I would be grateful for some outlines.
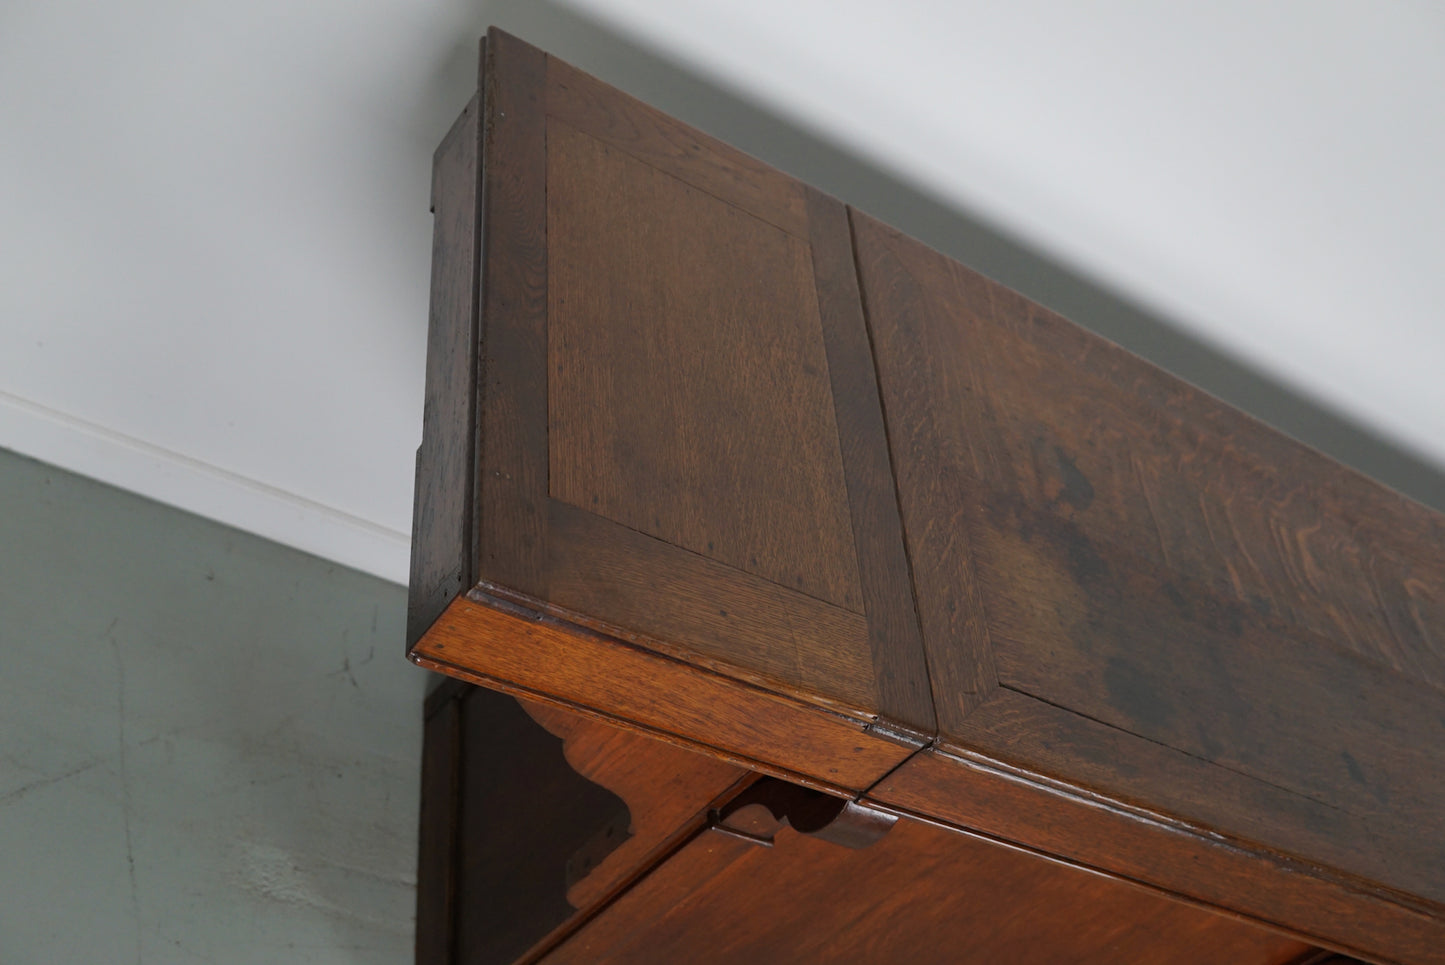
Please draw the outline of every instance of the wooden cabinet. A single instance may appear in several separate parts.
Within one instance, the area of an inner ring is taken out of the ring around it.
[[[409,645],[416,663],[526,700],[449,688],[429,716],[420,943],[429,961],[680,962],[1298,961],[1336,951],[1379,962],[1445,962],[1445,519],[1324,458],[878,222],[637,102],[496,30],[485,42],[481,90],[437,152],[433,294],[424,439],[419,455]]]

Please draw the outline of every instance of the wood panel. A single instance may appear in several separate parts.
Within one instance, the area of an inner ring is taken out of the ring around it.
[[[929,422],[938,455],[922,462],[960,475],[975,497],[1003,493],[1070,521],[1089,542],[1131,553],[1161,573],[1206,588],[1264,620],[1318,635],[1382,665],[1437,687],[1445,680],[1445,519],[1297,443],[985,278],[860,214],[857,219],[860,257],[888,403],[904,422]]]
[[[845,209],[838,203],[494,30],[484,71],[480,358],[476,371],[475,582],[486,594],[752,685],[858,719],[915,747],[930,740],[936,728],[866,328],[859,306]]]
[[[846,207],[834,199],[809,188],[807,202],[813,263],[828,356],[828,365],[861,578],[879,716],[893,726],[905,725],[927,740],[936,730],[926,663],[888,449],[888,440],[855,269]]]
[[[1013,574],[1009,594],[988,595],[1000,677],[1007,685],[1074,711],[1082,720],[1104,724],[1214,765],[1221,781],[1246,776],[1300,800],[1279,802],[1285,814],[1265,816],[1244,807],[1219,821],[1220,828],[1239,833],[1241,821],[1277,819],[1285,831],[1311,801],[1337,812],[1332,827],[1349,827],[1350,854],[1335,854],[1341,868],[1438,902],[1445,902],[1445,726],[1440,694],[1319,640],[1211,612],[1211,596],[1200,588],[1174,587],[1114,556],[1110,567],[1112,596],[1102,596],[1094,579],[1055,581],[1072,566],[1059,545],[1037,535],[1028,544],[1009,533],[1007,556],[994,555],[992,531],[980,531],[980,558],[991,572]],[[1045,524],[1021,510],[1020,518],[1040,534]],[[1263,842],[1281,848],[1284,843],[1272,834]]]
[[[797,237],[808,237],[809,225],[804,185],[758,160],[628,96],[554,57],[548,59],[547,114],[636,158]]]
[[[855,612],[863,608],[809,244],[681,180],[554,119],[548,122],[549,388],[550,495],[664,541]]]
[[[940,748],[1027,770],[1090,797],[1178,821],[1183,837],[1166,839],[1188,853],[1214,846],[1188,837],[1191,824],[1253,857],[1182,866],[1178,861],[1150,865],[1149,874],[1183,894],[1210,890],[1211,899],[1262,917],[1281,894],[1312,894],[1319,903],[1273,912],[1329,926],[1337,941],[1372,947],[1387,936],[1341,910],[1393,900],[1438,916],[1445,896],[1445,693],[1438,689],[1438,649],[1429,629],[1445,618],[1435,609],[1445,551],[1439,519],[861,214],[853,217],[863,293],[875,347],[937,704]],[[956,821],[974,802],[952,802],[951,795],[972,795],[975,779],[966,770],[950,773],[935,754],[912,761],[875,793]],[[1118,837],[1119,855],[1093,855],[1099,866],[1134,875],[1141,868]],[[1238,888],[1230,861],[1241,860],[1259,877],[1250,888]],[[1443,925],[1414,921],[1416,955],[1433,927],[1437,942]],[[1310,913],[1324,906],[1325,891],[1337,913],[1327,919]],[[919,774],[948,788],[923,791]]]
[[[970,963],[1110,963],[1131,962],[1291,964],[1310,951],[1306,944],[1104,878],[905,818],[875,844],[855,851],[783,828],[767,848],[716,830],[704,832],[545,959],[547,965],[686,962],[707,965],[786,962],[966,965]]]
[[[716,760],[979,832],[1386,961],[1439,961],[1445,928],[1445,521],[891,230],[495,30],[487,43],[481,94],[438,153],[436,256],[425,434],[419,460],[410,654],[424,665],[703,752]],[[694,801],[647,833],[573,897],[607,902],[641,859],[652,860],[698,829]],[[757,863],[707,831],[677,854],[722,878]],[[611,743],[552,723],[607,761]],[[625,922],[631,891],[598,920]],[[682,918],[648,917],[667,939]],[[1078,921],[1085,935],[1103,927],[1104,913]],[[773,925],[747,925],[735,950]],[[919,916],[902,897],[878,905]],[[1205,940],[1180,924],[1186,946]]]
[[[459,834],[458,796],[461,740],[460,705],[456,698],[461,685],[449,681],[428,697],[425,708],[423,753],[421,771],[414,960],[417,965],[450,965],[454,961],[456,902],[456,856]]]

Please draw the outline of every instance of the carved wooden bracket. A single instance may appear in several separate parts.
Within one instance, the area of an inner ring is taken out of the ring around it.
[[[715,828],[769,846],[784,822],[796,831],[842,846],[854,849],[865,848],[882,838],[897,822],[897,815],[873,808],[856,801],[837,797],[768,776],[759,780],[727,804],[713,812],[712,823]]]

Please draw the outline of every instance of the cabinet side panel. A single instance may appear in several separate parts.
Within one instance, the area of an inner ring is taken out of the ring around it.
[[[434,232],[423,437],[417,453],[408,620],[408,645],[414,644],[454,598],[472,585],[471,507],[475,450],[474,409],[477,349],[477,223],[480,96],[469,103],[435,153],[433,179]]]

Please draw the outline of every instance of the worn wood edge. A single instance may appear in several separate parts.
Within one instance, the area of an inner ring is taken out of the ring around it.
[[[495,689],[536,700],[669,741],[762,772],[834,794],[855,796],[918,750],[891,733],[869,732],[870,719],[847,715],[699,667],[491,597],[476,589],[457,599],[408,655],[419,666]],[[576,681],[578,668],[586,668],[582,684]],[[561,672],[562,655],[573,674]]]
[[[480,550],[483,524],[481,490],[484,451],[483,420],[487,357],[483,309],[483,271],[486,264],[488,171],[487,156],[489,141],[488,133],[491,104],[489,91],[493,60],[490,50],[491,28],[479,40],[477,108],[475,193],[476,205],[474,247],[476,259],[473,300],[474,312],[471,340],[475,356],[472,371],[472,382],[469,388],[471,407],[471,461],[469,486],[463,497],[467,500],[469,529],[463,536],[469,579],[474,582],[480,566]]]
[[[1263,843],[1243,835],[1222,831],[1208,822],[1193,820],[1167,810],[1124,799],[1036,769],[1028,765],[1009,760],[999,748],[970,747],[948,737],[942,737],[930,748],[942,756],[1008,775],[1052,793],[1061,794],[1131,818],[1137,821],[1191,836],[1211,844],[1222,844],[1239,853],[1256,856],[1293,874],[1304,875],[1353,892],[1386,901],[1445,924],[1445,906],[1415,894],[1395,889],[1361,875],[1354,874]]]
[[[533,618],[542,617],[582,632],[600,636],[621,644],[773,694],[858,722],[866,729],[872,728],[877,736],[916,749],[932,740],[935,734],[881,718],[875,709],[795,684],[775,676],[699,650],[690,645],[617,624],[551,600],[546,600],[488,581],[481,581],[470,593],[473,599],[485,599],[505,607],[510,606]]]
[[[941,743],[915,755],[867,791],[862,800],[873,805],[895,809],[907,816],[998,842],[1061,863],[1115,879],[1344,954],[1382,963],[1445,963],[1445,917],[1416,905],[1413,896],[1400,896],[1335,876],[1325,869],[1232,839],[1196,825],[1012,765],[982,753]],[[1076,814],[1115,825],[1112,831],[1147,835],[1159,842],[1166,836],[1185,841],[1195,863],[1166,876],[1119,867],[1133,862],[1124,858],[1111,867],[1107,853],[1084,856],[1067,854],[1055,845],[1029,842],[1030,834],[1008,832],[968,820],[938,798],[946,794],[972,806],[978,799],[978,787],[969,785],[970,778],[998,782],[1050,800],[1048,808],[1055,815],[1062,804]],[[1269,882],[1253,889],[1250,901],[1238,901],[1239,890],[1209,898],[1183,889],[1201,890],[1198,863],[1201,854],[1226,863],[1232,876],[1264,872]],[[930,759],[956,769],[956,785],[938,791],[920,783],[899,791],[899,778],[909,779],[908,765],[929,766]],[[1354,914],[1339,914],[1342,901]],[[1274,903],[1275,916],[1263,909]]]
[[[413,509],[413,532],[408,581],[407,640],[413,643],[456,595],[472,584],[474,572],[469,542],[473,482],[476,367],[474,344],[478,322],[476,286],[480,263],[478,244],[479,155],[482,106],[480,91],[472,97],[435,150],[430,204],[433,214],[433,266],[430,281],[423,439],[417,449]],[[459,252],[455,250],[462,237],[469,243]],[[466,370],[465,378],[455,378],[458,368]],[[469,265],[455,256],[469,254]]]
[[[902,730],[931,739],[938,729],[932,687],[903,525],[901,507],[871,341],[863,309],[847,209],[837,200],[811,187],[805,189],[813,272],[859,572],[875,678],[879,728]]]
[[[546,383],[524,377],[527,371],[545,373],[547,290],[545,96],[547,56],[536,48],[492,26],[487,33],[487,56],[482,76],[484,104],[479,256],[478,346],[480,358],[475,406],[477,464],[473,491],[473,577],[491,575],[525,587],[543,588],[545,577],[542,555],[547,544],[546,517],[541,501],[546,478]]]

